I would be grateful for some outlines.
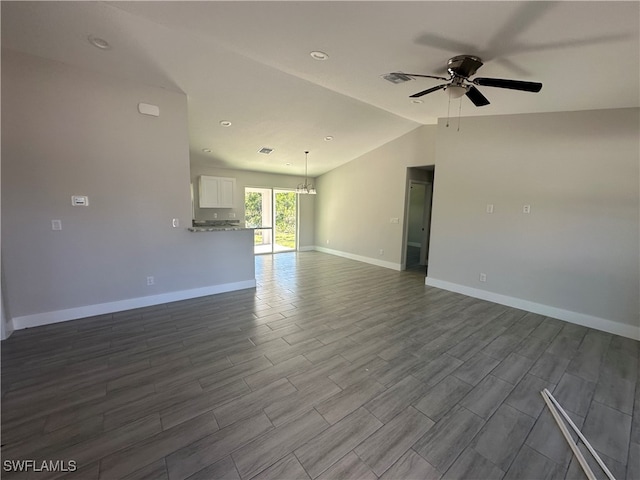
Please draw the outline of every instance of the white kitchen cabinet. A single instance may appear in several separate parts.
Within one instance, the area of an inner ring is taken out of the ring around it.
[[[202,175],[199,180],[199,204],[200,208],[234,208],[234,195],[236,182],[235,178],[208,176]]]

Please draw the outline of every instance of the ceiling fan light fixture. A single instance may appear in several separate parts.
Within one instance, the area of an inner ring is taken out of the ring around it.
[[[453,85],[448,85],[446,88],[446,92],[447,92],[450,98],[455,99],[459,98],[466,94],[468,89],[464,86],[451,84]]]
[[[449,59],[447,67],[449,78],[431,75],[417,74],[401,74],[407,76],[442,80],[447,82],[410,95],[410,98],[414,99],[444,89],[451,99],[457,99],[465,95],[477,108],[491,104],[489,101],[475,86],[484,86],[537,93],[542,89],[542,83],[536,82],[506,79],[481,77],[469,78],[484,64],[480,58],[472,55],[459,55]]]

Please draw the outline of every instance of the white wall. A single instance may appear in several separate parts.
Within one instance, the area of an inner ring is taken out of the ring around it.
[[[433,212],[427,284],[433,285],[634,338],[640,338],[639,299],[640,288],[639,193],[639,109],[601,110],[602,111],[463,118],[460,131],[441,124],[418,129],[318,178],[318,197],[316,207],[316,243],[317,249],[399,270],[403,248],[402,225],[389,224],[389,217],[404,218],[408,166],[435,165]],[[521,214],[524,203],[532,206],[530,215]],[[494,215],[485,214],[487,203],[494,204]],[[486,284],[478,282],[480,272],[487,274]]]
[[[185,230],[191,223],[191,214],[186,95],[123,81],[30,56],[2,50],[2,250],[4,277],[5,311],[17,328],[67,319],[255,285],[251,232],[190,233]],[[159,118],[140,115],[137,111],[139,101],[160,106]],[[71,195],[89,195],[89,207],[71,207]],[[52,231],[51,219],[62,220],[62,231]],[[182,228],[171,228],[172,218],[179,218]],[[146,276],[155,276],[155,285],[147,287]]]
[[[229,219],[229,213],[234,213],[237,219],[244,223],[244,187],[295,189],[298,184],[302,182],[303,178],[299,176],[274,174],[259,172],[219,168],[205,164],[207,159],[199,158],[196,153],[191,160],[191,180],[194,189],[195,209],[195,218],[199,220],[214,220],[213,213],[218,213],[218,219]],[[209,175],[236,178],[235,203],[236,207],[232,209],[225,209],[199,208],[198,204],[199,192],[198,188],[199,184],[198,179],[199,175]],[[314,243],[315,195],[299,195],[299,227],[298,248],[303,249],[312,248]],[[312,184],[315,179],[311,179]]]
[[[583,112],[464,118],[460,132],[439,123],[438,130],[431,241],[428,283],[640,339],[639,298],[640,245],[639,240],[639,109],[620,109]],[[531,204],[531,213],[526,215],[521,212],[524,204]],[[486,204],[494,204],[494,214],[485,214]],[[479,283],[479,272],[487,273],[487,283]]]
[[[418,128],[352,161],[317,178],[316,225],[315,245],[316,249],[400,270],[404,253],[406,188],[408,184],[407,167],[433,165],[435,161],[435,134],[438,127],[429,125]],[[391,223],[390,218],[398,218],[398,223]]]
[[[4,269],[2,265],[2,254],[0,254],[0,340],[4,340],[10,336],[13,331],[13,323],[9,317],[5,313],[4,288],[3,290],[4,276]],[[0,224],[0,252],[2,252],[1,245],[1,221]],[[0,184],[1,182],[1,173],[2,169],[0,167]],[[1,197],[0,199],[0,212],[1,210]],[[0,143],[1,141],[1,130],[0,132]]]

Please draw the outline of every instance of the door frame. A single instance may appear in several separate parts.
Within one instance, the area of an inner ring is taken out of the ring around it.
[[[423,215],[423,233],[421,241],[420,264],[425,266],[425,275],[428,268],[428,261],[430,242],[433,197],[435,177],[435,166],[425,165],[427,166],[407,167],[407,174],[404,223],[402,247],[402,259],[401,270],[407,270],[407,252],[409,233],[409,220],[411,200],[411,185],[416,184],[425,185],[425,195]],[[426,170],[430,172],[430,176],[427,180],[423,179],[413,178],[412,170]]]
[[[404,251],[404,269],[408,268],[407,261],[407,252],[409,245],[410,222],[412,207],[418,206],[413,202],[411,200],[411,193],[414,186],[419,185],[424,187],[424,198],[422,206],[422,222],[420,244],[420,256],[419,260],[420,264],[424,266],[424,260],[426,256],[427,236],[426,225],[425,221],[428,214],[426,206],[429,195],[429,182],[419,180],[409,179],[407,191],[407,204],[405,224],[405,240],[403,245]]]

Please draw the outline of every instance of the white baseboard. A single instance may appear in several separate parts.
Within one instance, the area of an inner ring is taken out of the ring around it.
[[[172,292],[105,303],[85,306],[16,317],[12,319],[13,326],[16,330],[100,315],[123,311],[177,301],[256,287],[256,279],[249,280],[193,289]]]
[[[13,322],[10,320],[5,321],[3,318],[2,323],[3,321],[3,327],[1,331],[0,338],[0,340],[5,340],[10,337],[14,330],[13,326]]]
[[[374,265],[391,269],[398,271],[401,271],[402,267],[401,263],[396,263],[380,260],[374,258],[362,256],[318,246],[314,246],[314,250],[325,253],[342,257]]]
[[[572,323],[618,335],[640,341],[640,327],[621,323],[602,318],[580,313],[508,296],[432,278],[426,276],[425,285],[431,286],[500,304]]]

